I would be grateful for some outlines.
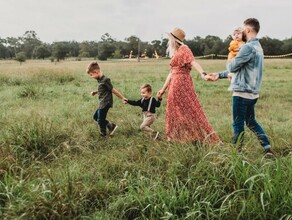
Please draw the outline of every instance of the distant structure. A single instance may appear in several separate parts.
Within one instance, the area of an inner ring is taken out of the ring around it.
[[[154,55],[157,60],[159,58],[159,54],[158,56],[156,49]]]
[[[147,49],[145,49],[141,56],[141,58],[147,58]]]
[[[133,51],[131,50],[129,55],[129,59],[132,59],[132,55]]]

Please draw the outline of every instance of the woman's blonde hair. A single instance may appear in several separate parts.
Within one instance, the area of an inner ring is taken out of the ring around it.
[[[169,37],[169,39],[167,45],[168,46],[166,52],[170,58],[173,57],[174,54],[181,44],[177,42],[173,36],[172,35],[168,35]]]

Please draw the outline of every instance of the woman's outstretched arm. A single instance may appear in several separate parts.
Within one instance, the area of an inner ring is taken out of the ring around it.
[[[161,90],[158,91],[157,96],[159,98],[163,97],[162,96],[165,92],[169,84],[171,77],[171,73],[170,71],[163,86]]]

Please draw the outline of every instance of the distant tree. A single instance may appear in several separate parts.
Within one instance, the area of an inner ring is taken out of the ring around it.
[[[222,40],[221,39],[217,41],[215,41],[215,42],[212,49],[212,54],[217,54],[215,55],[220,54],[221,54],[221,49],[222,49],[224,44]]]
[[[162,39],[162,44],[161,42],[162,49],[164,52],[163,51],[163,56],[167,55],[166,54],[168,40],[169,39],[166,38]]]
[[[16,55],[15,61],[16,60],[21,63],[26,61],[26,56],[24,52],[18,52]]]
[[[98,43],[93,41],[84,41],[79,44],[79,54],[81,54],[81,57],[84,57],[84,54],[88,54],[88,57],[97,57],[98,53]]]
[[[101,40],[102,41],[98,43],[98,54],[97,58],[100,60],[107,60],[109,58],[113,57],[113,55],[116,49],[116,41],[110,36],[111,35],[107,33],[103,35],[102,34]]]
[[[7,50],[6,45],[5,47],[6,41],[5,39],[1,39],[0,37],[0,59],[5,59],[6,58]]]
[[[47,58],[51,56],[51,52],[49,46],[50,45],[43,44],[39,46],[35,49],[34,57],[35,57],[39,59],[43,59]]]
[[[115,41],[111,36],[110,34],[106,33],[103,35],[102,34],[101,41],[103,42],[114,43]]]
[[[278,55],[282,54],[281,48],[283,44],[283,42],[277,39],[272,39],[266,36],[260,39],[261,46],[262,44],[263,50],[265,55]]]
[[[14,59],[19,52],[24,52],[26,59],[34,58],[43,59],[51,56],[53,60],[60,60],[70,56],[79,58],[86,57],[93,57],[102,60],[106,60],[109,58],[120,58],[129,57],[131,52],[133,58],[138,55],[138,44],[140,49],[139,56],[153,57],[156,52],[160,56],[165,56],[166,54],[168,39],[163,37],[161,40],[154,40],[149,43],[147,42],[143,42],[136,36],[131,36],[121,41],[115,41],[108,32],[102,35],[100,41],[84,41],[80,43],[75,41],[69,41],[55,42],[51,44],[46,44],[39,40],[35,31],[26,31],[22,37],[8,37],[5,39],[0,38],[0,59]],[[223,40],[216,36],[209,35],[204,38],[197,36],[190,40],[186,39],[185,43],[192,51],[195,57],[198,56],[212,54],[227,55],[229,44],[232,39],[230,35],[224,40]],[[272,39],[268,37],[264,37],[260,39],[265,55],[278,55],[290,53],[292,52],[292,38],[286,39],[284,40]]]
[[[203,41],[203,43],[202,41],[204,47],[203,54],[206,55],[210,54],[214,54],[218,53],[218,47],[219,49],[221,42],[222,44],[222,40],[219,37],[215,36],[208,35]]]
[[[134,55],[137,55],[138,51],[138,43],[140,40],[138,37],[134,36],[130,36],[130,37],[125,39],[128,44],[128,46],[131,52],[132,49]]]
[[[147,52],[148,48],[152,48],[152,45],[147,42],[146,42],[141,41],[137,43],[140,44],[140,52],[139,56],[145,55],[145,51],[147,56]]]
[[[19,52],[20,52],[21,48],[21,43],[22,45],[21,39],[19,36],[18,38],[12,37],[7,37],[6,40],[6,45],[8,46],[6,46],[9,51],[11,55],[11,58],[16,56],[16,53]]]
[[[53,50],[52,53],[53,51],[53,56],[57,61],[58,63],[60,60],[64,60],[65,58],[69,53],[68,42],[54,42],[52,46]]]
[[[121,41],[115,43],[116,47],[116,50],[118,50],[123,58],[126,57],[128,57],[130,53],[131,50],[127,42]]]
[[[36,32],[31,30],[32,31],[26,31],[24,35],[21,38],[22,43],[21,48],[21,49],[25,54],[27,58],[33,58],[34,52],[35,54],[35,49],[41,45],[42,43],[38,38]]]
[[[146,51],[146,56],[150,58],[152,58],[154,56],[155,52],[154,46],[151,44],[147,44],[145,49],[144,52],[145,53]],[[159,55],[163,55],[159,53],[158,50],[156,51]]]
[[[83,51],[85,52],[79,53],[79,57],[83,57],[83,58],[87,57],[91,57],[90,56],[89,52],[87,52]]]
[[[98,56],[97,56],[99,60],[107,60],[107,59],[112,57],[114,52],[115,52],[116,47],[115,49],[115,47],[112,43],[106,42],[100,42],[98,45]]]
[[[203,54],[203,39],[200,37],[196,37],[192,40],[188,40],[184,43],[187,45],[188,45],[192,52],[195,57],[198,56],[204,55]]]
[[[7,50],[5,46],[1,44],[0,45],[0,59],[6,59]]]
[[[114,52],[113,54],[113,58],[118,59],[123,57],[122,53],[121,55],[121,50],[117,48]]]
[[[6,40],[1,38],[0,36],[0,44],[6,44]]]
[[[97,57],[98,53],[98,43],[93,41],[88,42],[90,43],[90,50],[89,51],[90,57]]]
[[[283,45],[281,46],[281,50],[283,54],[285,54],[292,53],[292,36],[291,38],[283,40]]]
[[[159,56],[164,56],[166,53],[166,49],[163,47],[162,42],[163,41],[158,40],[154,40],[152,41],[151,42],[152,50],[150,51],[149,52],[148,56],[151,57],[154,52],[155,54],[155,50]],[[148,48],[147,51],[149,50]],[[151,56],[150,54],[151,51]]]
[[[79,55],[79,43],[75,41],[69,41],[71,42],[67,42],[68,52],[68,56],[73,57],[78,57]]]

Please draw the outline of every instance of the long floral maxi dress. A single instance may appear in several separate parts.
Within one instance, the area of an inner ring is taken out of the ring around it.
[[[171,70],[171,78],[168,87],[167,101],[166,118],[166,134],[169,141],[189,142],[198,140],[204,143],[217,143],[221,141],[210,125],[204,112],[200,104],[196,93],[194,89],[192,78],[190,74],[191,68],[191,62],[195,59],[190,49],[185,45],[180,46],[170,62]]]

